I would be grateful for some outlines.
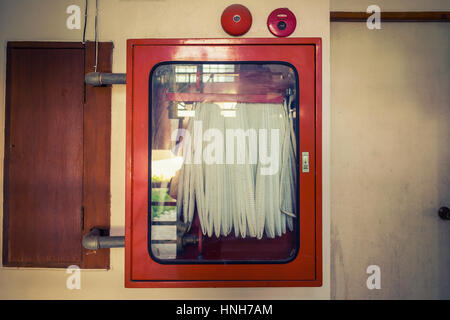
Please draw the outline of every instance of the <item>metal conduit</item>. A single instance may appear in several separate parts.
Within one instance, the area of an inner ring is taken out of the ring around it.
[[[110,85],[115,84],[126,84],[126,73],[108,73],[94,72],[90,72],[92,73],[87,73],[85,76],[85,83],[94,86]]]

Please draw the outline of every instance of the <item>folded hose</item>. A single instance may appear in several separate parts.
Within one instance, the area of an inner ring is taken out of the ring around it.
[[[233,232],[236,237],[252,237],[260,239],[265,235],[269,238],[281,236],[288,230],[293,230],[293,220],[296,216],[296,188],[297,184],[296,165],[296,140],[293,125],[293,118],[290,110],[291,98],[282,105],[274,104],[236,104],[236,117],[224,117],[219,106],[215,104],[202,103],[196,104],[195,117],[189,119],[187,130],[190,134],[190,139],[183,139],[182,149],[185,162],[180,171],[177,199],[177,216],[191,227],[195,210],[199,217],[202,234],[209,236],[226,236]],[[257,150],[250,150],[249,145],[249,138],[246,142],[245,163],[237,163],[238,149],[235,141],[233,150],[229,149],[227,137],[227,129],[256,130],[259,136]],[[274,153],[279,154],[279,170],[273,174],[264,174],[265,166],[259,159],[257,163],[250,163],[250,159],[255,156],[252,152],[270,154]],[[201,123],[203,132],[202,140],[196,141],[194,137],[194,122]],[[227,152],[233,152],[235,162],[227,163]],[[204,153],[209,154],[212,161],[205,163]],[[216,143],[214,150],[207,147],[212,142]],[[267,141],[265,145],[260,144],[262,140]]]

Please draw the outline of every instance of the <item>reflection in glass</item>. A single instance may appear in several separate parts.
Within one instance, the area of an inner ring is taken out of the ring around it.
[[[298,249],[298,181],[297,144],[298,136],[296,102],[297,77],[293,67],[279,63],[258,64],[254,63],[220,64],[199,63],[185,64],[160,64],[151,74],[151,126],[150,130],[151,146],[151,224],[151,252],[153,257],[162,260],[176,260],[188,262],[217,261],[264,261],[283,262],[293,258]]]

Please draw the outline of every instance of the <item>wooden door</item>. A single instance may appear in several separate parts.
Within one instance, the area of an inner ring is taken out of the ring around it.
[[[8,216],[8,230],[20,230],[20,232],[10,232],[7,251],[7,261],[23,265],[64,265],[80,261],[81,255],[80,237],[81,233],[83,161],[83,102],[84,88],[83,84],[84,62],[83,50],[79,48],[13,48],[10,52],[9,96],[8,125],[9,142],[7,146],[8,168],[5,179],[9,211],[15,213]],[[48,229],[49,224],[54,228]]]
[[[89,251],[82,248],[81,242],[83,234],[93,227],[109,228],[110,112],[111,88],[85,88],[83,75],[93,67],[94,47],[93,43],[28,43],[14,42],[8,44],[5,137],[3,261],[4,266],[37,267],[66,267],[73,264],[88,268],[109,268],[109,249]],[[99,71],[110,71],[112,43],[100,46],[100,60]]]

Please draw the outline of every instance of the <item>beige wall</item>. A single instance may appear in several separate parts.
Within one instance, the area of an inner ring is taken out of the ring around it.
[[[332,228],[331,261],[332,297],[340,299],[379,299],[450,298],[450,224],[438,218],[437,211],[440,206],[450,206],[450,74],[450,23],[382,23],[382,30],[367,30],[365,23],[331,23],[331,96],[332,100],[331,151]],[[366,267],[377,264],[381,269],[381,290],[368,290],[366,286]]]
[[[323,174],[324,178],[323,203],[324,227],[324,286],[320,288],[296,288],[194,289],[124,289],[124,249],[111,249],[111,271],[82,271],[82,289],[70,291],[65,288],[66,275],[64,270],[29,270],[4,268],[0,269],[0,298],[41,298],[72,299],[111,298],[213,299],[280,299],[329,298],[330,293],[329,226],[330,220],[329,191],[330,187],[329,152],[329,0],[288,1],[274,0],[269,1],[253,0],[239,1],[249,8],[253,16],[253,26],[245,37],[272,37],[266,26],[266,20],[269,13],[277,7],[289,7],[297,16],[299,24],[293,36],[298,37],[323,37],[323,81],[324,155]],[[115,46],[113,72],[126,72],[126,39],[131,38],[229,37],[222,30],[219,22],[221,13],[225,7],[236,1],[210,0],[106,0],[99,0],[99,31],[100,41],[113,41]],[[0,38],[3,48],[0,53],[0,153],[3,153],[4,100],[6,40],[81,41],[81,30],[67,30],[65,26],[66,15],[66,7],[71,4],[78,4],[83,9],[84,0],[1,0],[0,5]],[[124,194],[125,160],[125,86],[114,86],[112,96],[111,220],[113,234],[123,234],[125,202]],[[88,22],[88,39],[93,39],[93,19]],[[93,13],[95,1],[91,0],[90,13]]]

